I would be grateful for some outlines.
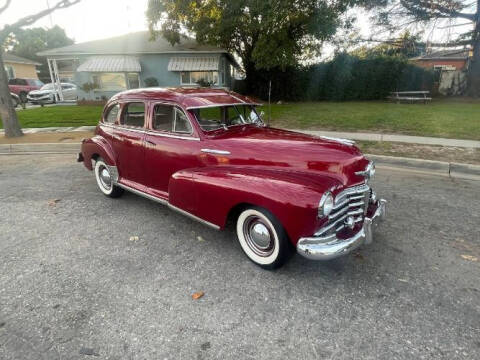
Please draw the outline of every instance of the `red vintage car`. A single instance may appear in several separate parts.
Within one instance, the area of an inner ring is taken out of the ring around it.
[[[103,194],[117,198],[126,190],[164,204],[177,211],[216,229],[222,229],[233,221],[240,245],[250,260],[262,267],[272,269],[283,264],[296,247],[298,253],[310,259],[328,260],[348,253],[359,246],[372,241],[372,223],[384,217],[386,201],[378,198],[368,184],[375,171],[373,163],[368,161],[350,140],[316,137],[266,126],[256,108],[259,104],[242,95],[218,89],[156,88],[126,91],[113,96],[105,106],[102,118],[92,138],[83,140],[78,160],[94,172],[98,186]]]

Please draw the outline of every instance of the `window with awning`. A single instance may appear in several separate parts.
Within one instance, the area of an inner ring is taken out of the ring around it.
[[[130,72],[141,72],[141,66],[139,61],[137,57],[131,56],[94,56],[89,58],[78,67],[77,72],[101,72],[110,73],[121,72],[125,73]]]
[[[224,60],[217,56],[206,56],[204,57],[172,57],[169,62],[168,70],[178,72],[180,73],[180,83],[183,85],[196,85],[201,84],[206,85],[208,84],[217,85],[225,83],[224,65]]]

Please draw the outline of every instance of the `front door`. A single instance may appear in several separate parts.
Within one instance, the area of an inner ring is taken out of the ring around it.
[[[143,190],[145,185],[144,150],[145,123],[146,103],[137,101],[122,104],[121,114],[119,120],[112,133],[114,152],[117,157],[116,161],[119,174],[119,181],[124,184],[139,190]]]
[[[195,168],[201,166],[200,156],[201,141],[194,133],[193,128],[188,118],[182,109],[174,105],[161,103],[152,104],[151,113],[151,128],[147,133],[145,137],[146,186],[149,193],[167,199],[169,190],[169,183],[172,176],[176,172],[184,169]],[[194,190],[191,188],[192,194],[184,194],[183,199],[170,199],[169,201],[181,206],[186,210],[190,210],[195,202],[193,198],[186,199],[190,196],[194,196]],[[185,188],[185,191],[190,191]]]

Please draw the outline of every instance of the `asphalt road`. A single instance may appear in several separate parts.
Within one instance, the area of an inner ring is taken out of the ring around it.
[[[297,255],[283,268],[275,272],[264,271],[246,259],[231,232],[217,232],[151,201],[129,194],[115,200],[104,197],[97,189],[92,174],[67,155],[33,156],[0,156],[0,359],[388,359],[480,359],[480,182],[454,181],[450,179],[383,170],[377,171],[376,192],[389,200],[388,219],[377,230],[373,244],[348,257],[325,263],[309,261]],[[194,301],[191,296],[196,291],[206,292],[202,298]]]

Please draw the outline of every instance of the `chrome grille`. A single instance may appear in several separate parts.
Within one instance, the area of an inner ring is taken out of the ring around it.
[[[370,189],[368,185],[364,184],[345,189],[335,197],[335,201],[333,209],[329,216],[327,222],[314,236],[320,236],[329,235],[337,232],[341,230],[345,227],[344,222],[347,217],[353,216],[355,223],[363,221],[364,216],[366,213],[370,197]]]

